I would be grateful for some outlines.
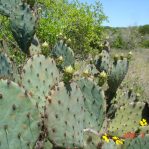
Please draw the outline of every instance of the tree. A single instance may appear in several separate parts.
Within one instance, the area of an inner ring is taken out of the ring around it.
[[[103,36],[103,28],[101,25],[104,20],[106,20],[107,17],[104,15],[102,6],[100,2],[99,1],[94,4],[95,5],[90,5],[82,3],[80,3],[76,0],[75,0],[70,3],[66,0],[67,1],[61,0],[54,1],[44,0],[37,0],[40,4],[41,8],[43,8],[41,15],[40,21],[39,22],[39,26],[37,30],[38,35],[42,41],[48,41],[51,45],[52,46],[55,44],[56,40],[56,35],[60,33],[60,32],[67,36],[67,38],[71,39],[72,43],[71,47],[78,53],[83,53],[92,51],[94,49],[98,49],[98,45],[99,46]]]

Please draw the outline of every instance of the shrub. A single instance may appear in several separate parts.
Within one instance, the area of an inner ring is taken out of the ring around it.
[[[40,18],[39,25],[37,32],[38,35],[42,41],[48,41],[51,45],[52,46],[56,41],[56,35],[60,33],[60,31],[64,35],[66,35],[66,37],[71,39],[73,47],[71,48],[75,49],[75,52],[85,54],[85,52],[89,52],[93,50],[94,49],[98,49],[98,47],[103,37],[103,28],[101,24],[106,18],[106,17],[103,12],[101,3],[97,1],[95,5],[91,5],[80,3],[76,1],[74,1],[70,3],[68,3],[68,1],[59,0],[57,1],[39,0],[42,9],[43,8],[44,9],[41,14],[42,17]]]

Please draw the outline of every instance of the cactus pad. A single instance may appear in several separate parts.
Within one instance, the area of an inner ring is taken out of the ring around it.
[[[104,94],[101,88],[100,88],[90,80],[88,79],[82,79],[78,81],[78,83],[84,96],[85,115],[84,128],[89,128],[93,129],[97,131],[99,131],[102,126],[103,122],[105,118],[105,108]]]
[[[29,59],[25,65],[24,64],[22,75],[21,73],[22,84],[24,85],[25,89],[27,89],[31,94],[37,101],[36,101],[39,106],[39,110],[40,108],[42,111],[42,107],[45,106],[45,96],[48,95],[48,91],[52,88],[53,85],[59,81],[59,72],[57,68],[54,60],[50,58],[45,58],[45,56],[41,55],[34,55],[33,57]]]
[[[127,59],[122,59],[124,60],[117,60],[117,61],[113,63],[113,66],[110,72],[108,79],[108,83],[110,92],[114,93],[117,89],[123,80],[128,70],[128,65],[129,63]]]
[[[13,79],[13,65],[7,55],[2,52],[0,52],[0,78],[3,78],[6,79],[4,78]]]
[[[0,12],[1,14],[6,16],[10,16],[11,11],[18,5],[21,3],[21,0],[0,0]]]
[[[128,139],[126,140],[124,146],[123,144],[122,149],[148,149],[149,147],[149,135],[148,134],[143,137],[144,138],[140,137],[140,136],[133,139]]]
[[[115,135],[120,137],[124,134],[128,132],[134,132],[138,130],[139,128],[139,123],[142,118],[142,112],[145,106],[145,103],[141,102],[131,102],[119,107],[119,110],[118,108],[115,114],[115,118],[113,119],[112,120],[109,126],[109,132],[111,135]]]
[[[12,33],[19,46],[23,52],[29,54],[29,48],[31,44],[33,37],[35,33],[35,28],[36,18],[34,13],[34,16],[29,6],[25,3],[21,3],[23,4],[17,5],[17,6],[13,12],[11,13],[10,18],[10,25]]]
[[[108,72],[109,71],[110,63],[110,58],[109,54],[106,50],[102,50],[102,51],[99,56],[95,63],[97,69],[101,72],[103,71]]]
[[[0,124],[0,148],[5,149],[24,149],[33,148],[39,136],[40,132],[39,124],[40,122],[40,116],[38,110],[32,105],[32,101],[25,91],[16,84],[12,82],[5,80],[0,80],[0,119],[1,117]]]
[[[65,44],[63,40],[62,40],[58,41],[58,42],[55,46],[52,51],[52,56],[56,57],[57,58],[61,56],[62,56],[64,60],[62,64],[62,66],[63,68],[68,66],[71,65],[73,66],[75,61],[74,57],[74,53],[72,49],[71,48],[66,45],[68,44]]]
[[[54,89],[50,91],[49,95],[47,98],[47,112],[48,122],[49,138],[55,147],[71,148],[78,147],[82,147],[83,145],[83,129],[84,109],[84,105],[83,96],[80,89],[77,84],[73,82],[70,84],[65,85],[63,82],[60,82]]]

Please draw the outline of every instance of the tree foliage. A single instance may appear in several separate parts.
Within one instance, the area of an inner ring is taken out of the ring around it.
[[[139,31],[142,35],[149,34],[149,25],[143,25],[145,26],[140,26],[139,29]]]
[[[42,8],[41,17],[39,23],[39,28],[38,26],[37,33],[38,35],[42,41],[48,41],[51,45],[52,46],[55,44],[56,40],[56,35],[60,33],[61,33],[68,38],[70,38],[72,42],[71,47],[78,53],[90,52],[94,49],[98,49],[98,45],[99,46],[104,34],[103,29],[101,25],[104,20],[106,20],[106,17],[103,12],[101,3],[99,1],[94,4],[96,5],[90,5],[82,3],[80,3],[76,0],[71,2],[71,3],[66,0],[37,0],[40,4],[41,10]]]

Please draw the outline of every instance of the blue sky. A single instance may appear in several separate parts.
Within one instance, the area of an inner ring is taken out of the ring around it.
[[[140,25],[149,24],[149,0],[100,0],[100,1],[103,5],[104,12],[109,18],[109,23],[103,23],[105,24],[103,25],[124,27],[129,26]],[[81,2],[86,2],[90,4],[95,2],[95,0],[78,0]]]

